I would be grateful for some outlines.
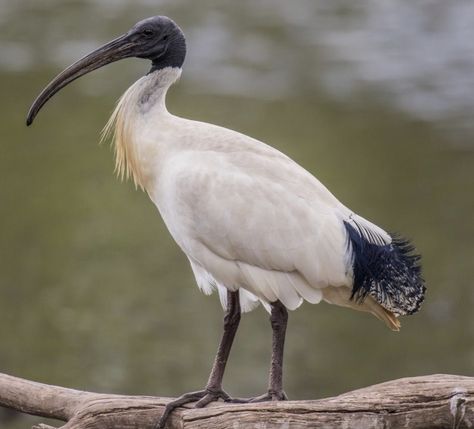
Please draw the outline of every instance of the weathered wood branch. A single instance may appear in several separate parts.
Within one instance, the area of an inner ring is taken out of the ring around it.
[[[452,429],[474,428],[474,378],[454,375],[433,375],[393,380],[333,397],[319,400],[303,401],[270,402],[254,404],[213,404],[204,409],[182,408],[175,412],[169,422],[170,429],[190,429],[257,428],[261,429],[334,428],[409,428]],[[156,422],[169,398],[104,394],[86,392],[38,383],[6,375],[0,373],[0,405],[26,413],[60,420],[66,422],[61,429],[151,429]],[[51,429],[50,425],[37,425],[42,429]]]

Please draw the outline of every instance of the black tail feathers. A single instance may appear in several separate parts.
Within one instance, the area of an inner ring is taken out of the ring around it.
[[[414,253],[414,247],[406,240],[393,236],[391,244],[375,244],[370,242],[355,228],[347,222],[343,222],[348,234],[348,251],[352,253],[353,286],[351,298],[361,303],[368,294],[386,309],[398,315],[408,315],[417,312],[424,298],[425,290],[424,281],[421,275],[420,256]]]

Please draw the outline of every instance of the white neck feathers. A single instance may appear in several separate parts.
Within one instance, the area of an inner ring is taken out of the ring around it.
[[[112,136],[115,152],[115,171],[121,179],[131,178],[136,186],[145,189],[146,181],[146,174],[139,151],[139,142],[136,137],[138,128],[144,125],[143,118],[149,114],[156,115],[167,112],[165,103],[166,93],[170,86],[178,80],[181,74],[181,69],[168,67],[153,72],[143,77],[133,84],[120,98],[110,118],[102,131],[102,141]]]

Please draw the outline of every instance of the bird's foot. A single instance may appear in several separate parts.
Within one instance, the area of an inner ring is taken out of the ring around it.
[[[221,399],[226,402],[232,402],[232,398],[227,393],[221,389],[206,388],[205,390],[198,391],[187,393],[168,403],[160,419],[154,429],[164,429],[167,421],[172,411],[181,406],[193,402],[197,403],[193,406],[196,408],[200,408],[204,407],[210,403]]]
[[[268,392],[262,395],[250,398],[234,398],[229,401],[235,403],[253,403],[271,401],[279,401],[288,400],[286,393],[282,390],[269,390]]]

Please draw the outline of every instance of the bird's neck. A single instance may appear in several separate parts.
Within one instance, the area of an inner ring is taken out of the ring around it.
[[[154,147],[155,142],[143,138],[144,132],[148,127],[159,126],[160,117],[169,116],[165,103],[167,90],[180,77],[181,69],[168,67],[163,69],[153,71],[140,79],[135,83],[123,94],[103,131],[103,138],[109,135],[113,136],[115,151],[116,171],[119,177],[132,179],[137,187],[145,189],[152,173],[151,169],[153,161],[152,156],[156,151]]]

